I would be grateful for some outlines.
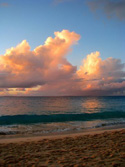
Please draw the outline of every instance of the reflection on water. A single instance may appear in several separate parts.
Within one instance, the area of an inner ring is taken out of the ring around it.
[[[83,112],[88,113],[95,113],[101,111],[99,110],[105,107],[105,103],[100,100],[98,99],[100,98],[89,98],[85,100],[82,104]]]
[[[41,109],[45,111],[51,111],[54,115],[54,113],[58,113],[59,112],[60,113],[61,112],[65,113],[66,109],[70,110],[71,109],[70,100],[68,98],[64,98],[62,97],[58,98],[54,97],[55,98],[46,98],[41,100],[39,104],[40,104]]]
[[[34,114],[38,115],[65,114],[63,113],[67,114],[78,113],[76,114],[83,113],[93,113],[100,112],[119,111],[125,111],[125,97],[0,97],[0,115],[28,115],[26,114],[30,115]]]
[[[29,114],[27,115],[38,114],[36,115],[51,114],[64,113],[69,111],[70,109],[71,111],[72,106],[71,102],[69,98],[65,98],[59,97],[61,98],[53,97],[1,97],[0,100],[0,115],[22,115]]]
[[[121,124],[125,125],[125,114],[122,113],[125,112],[125,97],[0,97],[0,115],[5,117],[0,117],[0,130],[0,134],[37,134],[54,133],[63,132],[76,131],[100,127],[117,125],[121,125]],[[42,116],[25,116],[27,115],[40,115]],[[13,117],[7,116],[8,115],[18,115]],[[20,117],[23,123],[19,123]],[[44,120],[39,121],[40,117],[41,119],[44,117]],[[50,120],[44,124],[45,120]],[[37,121],[35,123],[34,121],[37,117]],[[84,113],[90,113],[88,114],[82,114]],[[56,113],[58,115],[52,115]],[[22,114],[23,116],[17,116]],[[53,122],[53,119],[57,121]],[[46,117],[45,115],[50,115]],[[9,125],[9,121],[11,122]]]

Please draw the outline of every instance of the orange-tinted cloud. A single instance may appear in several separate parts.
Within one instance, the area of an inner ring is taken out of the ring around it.
[[[48,37],[44,44],[37,47],[31,52],[30,47],[26,40],[23,41],[15,47],[8,49],[5,54],[0,56],[0,95],[54,95],[116,95],[121,95],[125,94],[125,78],[124,65],[119,59],[109,58],[102,60],[99,52],[94,52],[90,54],[83,60],[83,64],[81,65],[79,70],[77,70],[77,67],[72,65],[66,58],[66,56],[71,50],[71,46],[77,43],[81,36],[73,32],[69,32],[68,30],[64,30],[61,32],[54,32],[56,38]]]
[[[75,71],[76,71],[76,67],[71,65],[67,60],[66,58],[66,54],[71,51],[71,46],[76,43],[80,39],[80,35],[79,35],[74,32],[69,32],[68,30],[64,30],[61,32],[55,32],[55,38],[49,37],[46,40],[44,45],[41,45],[37,47],[32,51],[30,50],[30,46],[26,40],[23,41],[14,48],[14,47],[7,49],[5,55],[1,55],[0,58],[0,87],[3,88],[28,88],[36,86],[45,84],[54,80],[61,78],[65,79],[66,78],[70,78]]]
[[[103,94],[107,95],[112,93],[112,92],[114,93],[121,90],[121,93],[125,93],[125,81],[124,76],[125,78],[125,72],[124,70],[125,64],[121,63],[121,60],[119,59],[115,59],[111,57],[106,59],[107,60],[102,60],[100,57],[100,53],[98,52],[94,52],[90,54],[88,54],[86,59],[83,60],[83,63],[79,70],[78,69],[77,74],[80,78],[84,78],[83,79],[84,84],[81,84],[81,90],[86,91],[90,91],[90,95],[92,92],[96,92],[97,93],[98,91]],[[109,90],[109,94],[108,92]]]

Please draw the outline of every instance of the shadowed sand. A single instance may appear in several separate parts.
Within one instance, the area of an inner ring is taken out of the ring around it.
[[[18,166],[27,167],[45,167],[49,166],[56,167],[124,167],[125,163],[125,129],[119,129],[121,130],[116,130],[95,132],[90,134],[84,133],[86,134],[76,134],[57,136],[40,137],[24,138],[0,139],[0,167],[8,166],[9,167],[20,167]]]

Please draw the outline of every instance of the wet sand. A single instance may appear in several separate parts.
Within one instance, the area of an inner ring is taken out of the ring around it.
[[[25,167],[124,167],[125,165],[125,129],[118,129],[120,130],[101,131],[97,132],[73,134],[68,135],[68,134],[64,135],[52,136],[47,136],[25,137],[27,138],[19,137],[21,138],[0,139],[0,167],[20,167],[18,166]]]

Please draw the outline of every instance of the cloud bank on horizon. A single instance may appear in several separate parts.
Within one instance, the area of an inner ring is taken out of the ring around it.
[[[125,95],[125,72],[124,70],[125,64],[121,62],[121,60],[110,57],[105,60],[102,60],[98,51],[91,53],[83,60],[82,64],[79,69],[68,61],[66,57],[68,53],[72,51],[71,47],[79,41],[80,35],[74,32],[71,32],[67,30],[64,30],[60,32],[55,32],[55,38],[49,37],[46,40],[44,44],[36,47],[32,52],[28,43],[25,39],[19,44],[15,47],[6,50],[5,54],[0,56],[0,95],[36,95],[40,96],[59,95],[78,95],[82,96],[91,95]]]

